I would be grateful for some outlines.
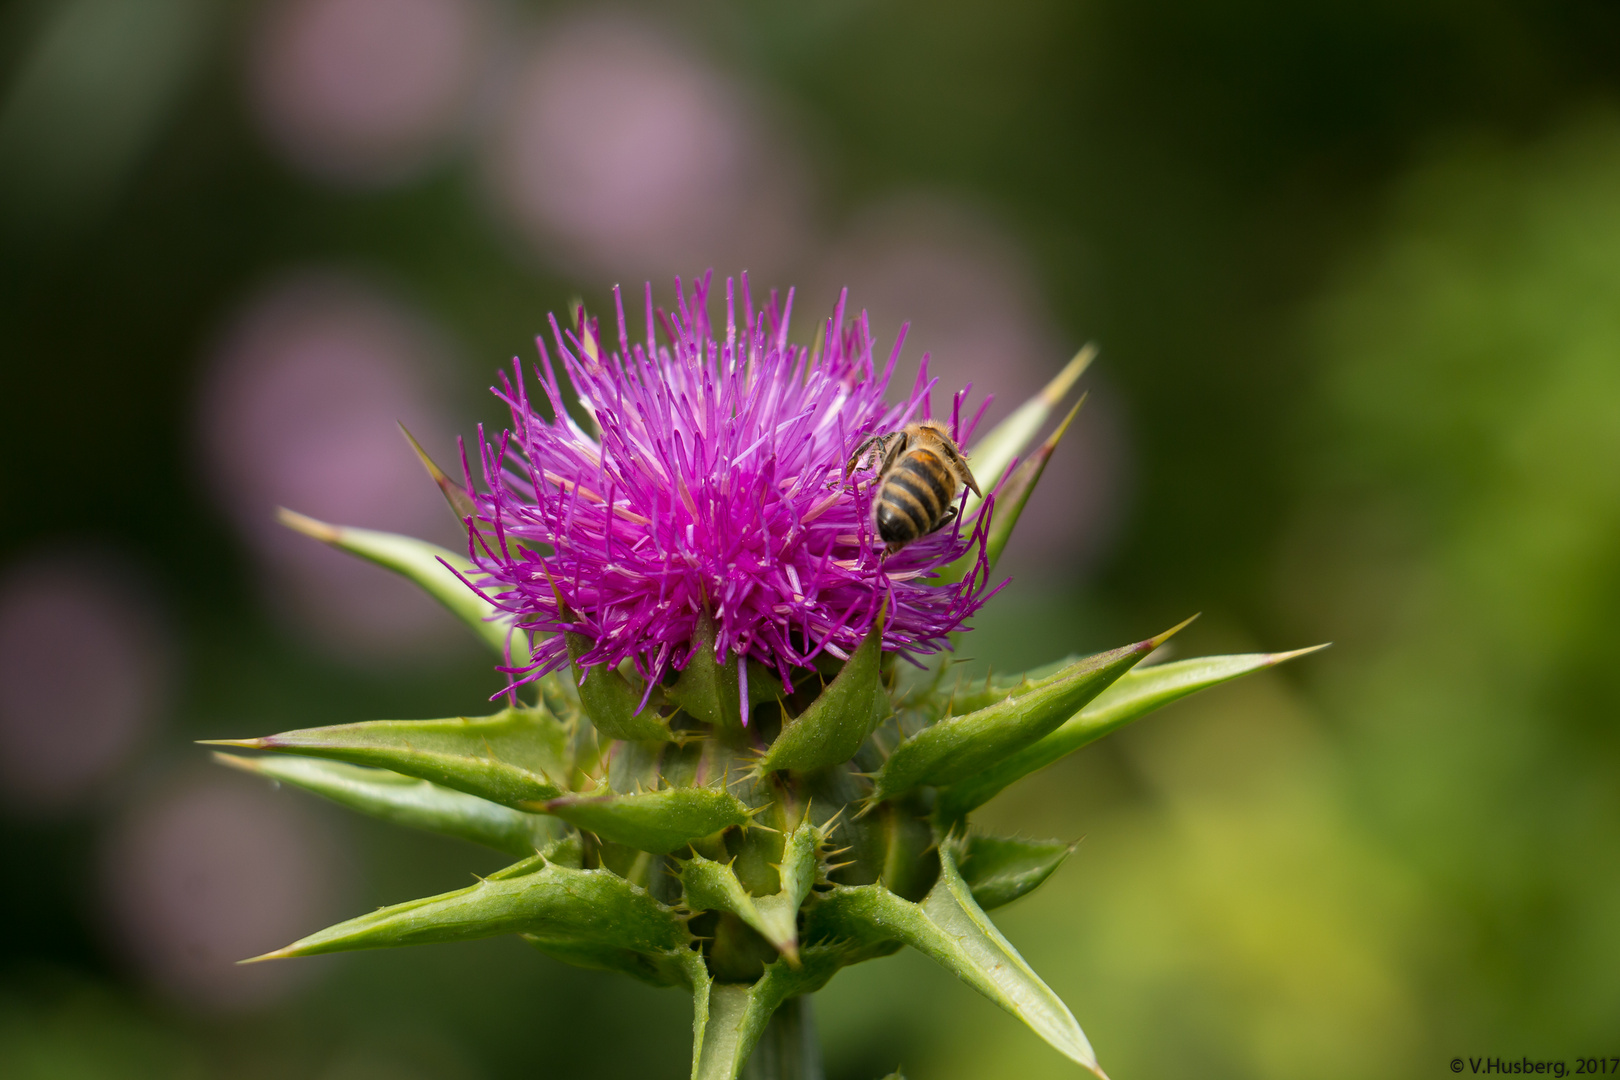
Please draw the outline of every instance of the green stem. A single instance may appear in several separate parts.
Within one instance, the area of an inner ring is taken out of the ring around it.
[[[761,1038],[740,1074],[740,1080],[824,1080],[820,1045],[809,994],[785,1001],[772,1016]]]

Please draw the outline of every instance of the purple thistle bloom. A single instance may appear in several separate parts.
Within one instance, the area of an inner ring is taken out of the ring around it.
[[[844,659],[864,637],[887,600],[882,647],[911,659],[948,647],[948,637],[989,598],[986,535],[994,498],[968,523],[962,518],[892,553],[871,525],[878,478],[870,463],[848,476],[845,465],[864,439],[931,416],[926,354],[909,395],[892,407],[883,400],[905,336],[904,328],[880,374],[865,313],[845,325],[845,293],[815,349],[788,344],[792,291],[780,313],[776,295],[756,314],[744,275],[740,327],[733,282],[727,279],[724,339],[712,334],[706,309],[712,274],[693,284],[690,305],[678,279],[674,319],[646,299],[647,341],[631,345],[617,288],[619,352],[606,355],[594,320],[565,334],[551,318],[556,352],[599,436],[585,431],[569,416],[546,344],[538,340],[549,420],[534,409],[518,363],[496,392],[511,408],[513,430],[479,444],[488,494],[474,493],[480,523],[467,522],[479,591],[536,635],[532,663],[507,670],[534,678],[569,662],[563,631],[577,632],[594,642],[579,663],[617,665],[628,658],[649,685],[689,662],[700,614],[707,612],[717,630],[717,660],[735,663],[746,681],[745,658],[761,661],[789,684],[791,669],[810,664],[822,650]],[[934,572],[976,548],[978,560],[960,583],[941,584]],[[951,399],[950,433],[964,443],[984,412],[961,424],[965,388]],[[660,325],[671,346],[656,344]]]

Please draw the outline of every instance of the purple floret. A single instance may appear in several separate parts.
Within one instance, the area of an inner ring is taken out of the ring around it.
[[[706,308],[712,275],[693,283],[690,305],[678,279],[674,318],[646,300],[647,341],[631,345],[617,288],[619,351],[606,355],[594,320],[566,333],[551,319],[556,351],[597,436],[572,419],[543,339],[538,371],[551,419],[534,408],[519,363],[495,392],[511,408],[513,429],[478,444],[488,493],[473,493],[481,520],[468,526],[479,590],[536,636],[532,663],[509,669],[525,681],[566,665],[565,629],[591,639],[582,665],[632,663],[649,683],[689,663],[699,614],[707,610],[717,628],[716,657],[745,675],[745,657],[761,661],[784,680],[824,651],[843,659],[856,647],[888,598],[882,647],[911,659],[938,651],[989,596],[986,536],[992,500],[969,522],[957,521],[890,553],[871,524],[878,477],[870,464],[846,477],[846,462],[865,439],[931,416],[926,354],[910,393],[895,406],[884,401],[905,331],[879,374],[866,315],[845,323],[845,293],[815,349],[787,343],[793,292],[779,313],[776,295],[756,314],[744,275],[740,326],[732,280],[727,279],[724,337],[714,338]],[[933,572],[976,549],[976,564],[959,584],[941,584]],[[979,417],[961,425],[962,390],[953,397],[949,430],[963,444]],[[660,326],[671,345],[656,344]]]

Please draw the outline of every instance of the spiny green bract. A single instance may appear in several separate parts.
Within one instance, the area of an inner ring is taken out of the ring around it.
[[[882,614],[845,663],[799,670],[791,694],[750,701],[743,725],[736,680],[710,662],[693,662],[673,681],[646,694],[629,669],[558,672],[524,688],[530,700],[484,717],[357,723],[222,743],[289,757],[218,756],[227,763],[307,789],[376,817],[477,842],[522,859],[470,887],[381,909],[311,935],[261,959],[515,934],[551,957],[694,993],[694,1080],[736,1078],[780,1004],[822,987],[840,968],[911,945],[1010,1012],[1077,1064],[1103,1075],[1076,1019],[984,915],[1040,886],[1068,855],[1070,843],[975,835],[967,814],[1008,784],[1174,699],[1300,654],[1253,654],[1139,666],[1174,630],[1117,649],[1009,679],[962,684],[943,667],[904,679],[881,647]],[[290,526],[405,575],[445,603],[505,658],[526,653],[524,636],[455,578],[465,560],[410,538],[332,526],[287,514]],[[996,476],[1033,437],[1078,370],[1073,367],[1051,388],[986,439],[972,464]],[[1003,543],[1055,440],[1032,454],[1022,490],[999,525]]]

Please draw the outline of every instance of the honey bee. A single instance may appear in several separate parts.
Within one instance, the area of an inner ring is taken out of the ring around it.
[[[958,513],[954,504],[958,493],[964,485],[976,495],[983,496],[966,461],[943,425],[931,420],[908,424],[903,430],[869,438],[856,449],[845,471],[852,470],[873,446],[880,456],[878,469],[880,477],[875,516],[877,531],[891,552],[950,523]]]

